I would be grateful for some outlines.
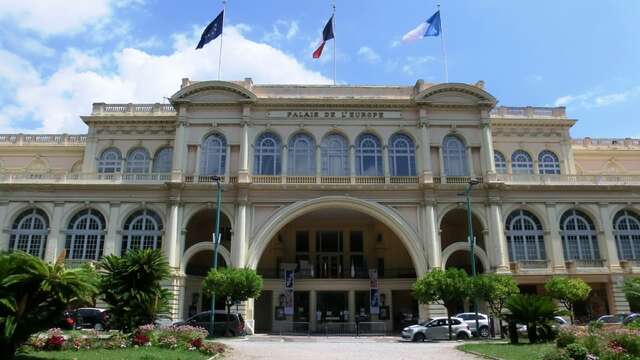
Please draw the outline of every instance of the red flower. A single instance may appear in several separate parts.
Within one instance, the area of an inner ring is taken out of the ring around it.
[[[65,341],[64,337],[60,335],[54,335],[47,339],[46,347],[52,349],[59,349],[64,345]]]
[[[142,346],[147,344],[148,342],[149,344],[150,339],[148,336],[143,334],[138,333],[136,334],[135,334],[132,340],[133,344],[136,345]]]
[[[201,338],[195,338],[197,339],[193,339],[190,343],[191,346],[196,348],[198,349],[202,346],[203,342]]]

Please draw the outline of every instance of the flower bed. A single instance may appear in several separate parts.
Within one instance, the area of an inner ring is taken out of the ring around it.
[[[586,327],[569,326],[560,330],[556,341],[557,347],[555,350],[545,355],[544,360],[585,360],[589,359],[610,360],[623,360],[640,359],[640,329],[618,326],[610,326],[603,328],[597,325]]]
[[[33,335],[25,345],[25,351],[54,351],[67,350],[118,349],[134,347],[158,347],[168,349],[198,351],[204,354],[212,355],[226,352],[226,346],[219,343],[205,341],[207,330],[199,327],[187,326],[170,326],[156,327],[152,325],[146,325],[138,328],[131,334],[124,334],[118,331],[111,331],[105,334],[100,334],[94,331],[78,332],[72,332],[66,335],[59,329],[55,328],[39,334]]]

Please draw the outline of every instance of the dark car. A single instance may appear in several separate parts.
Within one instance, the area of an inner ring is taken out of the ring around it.
[[[74,311],[72,311],[66,310],[68,311],[64,311],[59,327],[62,329],[70,330],[75,329],[76,325],[76,321],[74,313]]]
[[[637,320],[640,319],[640,313],[633,313],[629,315],[622,321],[623,326],[624,325],[628,325],[628,324]]]
[[[74,311],[70,313],[75,321],[75,329],[87,329],[104,330],[108,330],[109,326],[109,315],[106,309],[96,308],[79,308]]]
[[[227,314],[223,312],[216,312],[214,320],[215,335],[220,336],[239,336],[245,334],[245,323],[241,314]],[[175,323],[174,326],[187,325],[203,327],[209,331],[211,311],[204,311],[206,312],[201,312],[191,317],[184,321]]]

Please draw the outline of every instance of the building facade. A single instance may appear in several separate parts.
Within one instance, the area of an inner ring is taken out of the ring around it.
[[[480,273],[512,274],[524,292],[542,293],[545,280],[558,274],[581,277],[593,287],[591,298],[577,309],[581,318],[630,311],[620,287],[625,278],[640,274],[640,139],[570,139],[569,131],[576,121],[567,117],[564,108],[504,107],[479,84],[429,84],[420,80],[413,86],[322,86],[254,85],[250,79],[233,82],[211,81],[193,82],[185,78],[169,104],[93,104],[92,114],[81,117],[88,126],[88,135],[0,135],[0,248],[25,251],[53,262],[64,249],[68,267],[138,248],[159,248],[165,253],[173,270],[171,314],[176,320],[210,307],[200,285],[212,262],[216,175],[222,182],[220,265],[255,268],[264,278],[265,289],[260,297],[238,306],[258,331],[277,331],[302,322],[319,331],[326,324],[352,324],[356,315],[386,324],[388,330],[400,328],[406,320],[443,314],[442,306],[416,304],[409,291],[414,280],[432,268],[470,268],[465,199],[460,193],[472,177],[481,181],[471,191],[473,233],[476,244],[474,258]],[[284,273],[294,272],[293,291],[285,290]],[[372,304],[371,288],[377,289],[376,305]],[[377,281],[370,281],[371,269],[377,273]]]

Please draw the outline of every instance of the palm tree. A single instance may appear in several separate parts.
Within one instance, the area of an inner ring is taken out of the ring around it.
[[[7,355],[12,359],[15,355],[15,350],[33,334],[52,327],[61,316],[64,309],[72,302],[90,301],[97,291],[95,273],[84,267],[69,269],[64,268],[64,251],[53,265],[38,258],[23,252],[18,251],[9,253],[5,252],[0,253],[0,353]]]
[[[537,331],[539,326],[543,326],[553,319],[557,314],[557,310],[555,305],[552,300],[548,297],[526,294],[516,294],[508,299],[505,306],[509,312],[507,316],[510,326],[510,335],[512,343],[517,343],[517,335],[514,334],[515,326],[517,322],[527,325],[527,332],[530,343],[538,343],[538,337]]]

